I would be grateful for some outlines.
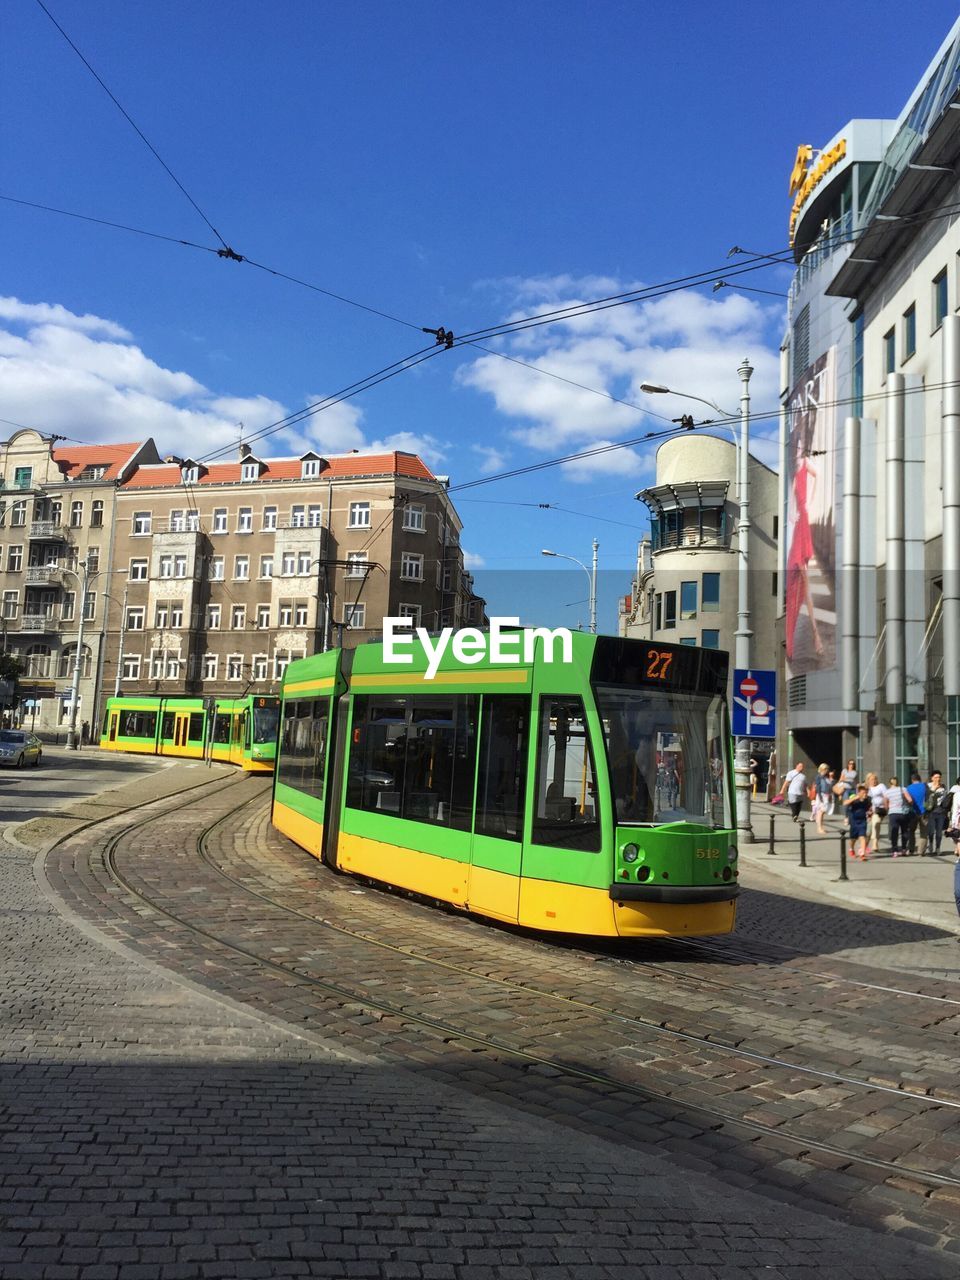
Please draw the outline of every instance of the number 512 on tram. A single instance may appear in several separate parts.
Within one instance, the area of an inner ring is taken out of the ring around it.
[[[573,633],[569,662],[545,651],[551,640],[537,636],[530,661],[508,665],[459,661],[447,649],[434,679],[427,679],[427,656],[415,641],[411,666],[386,663],[379,643],[291,662],[284,675],[272,821],[283,833],[332,866],[521,926],[596,936],[691,936],[727,933],[734,927],[738,876],[733,809],[732,756],[725,696],[728,656],[721,651]]]

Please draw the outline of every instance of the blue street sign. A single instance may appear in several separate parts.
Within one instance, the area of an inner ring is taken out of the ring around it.
[[[774,738],[776,734],[776,718],[775,707],[777,682],[775,670],[735,669],[733,679],[732,731],[735,737],[759,738]]]

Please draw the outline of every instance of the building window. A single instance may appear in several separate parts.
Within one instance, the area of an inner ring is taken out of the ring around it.
[[[361,602],[356,602],[345,606],[344,613],[344,619],[347,629],[363,629],[365,625],[365,604]]]
[[[422,606],[415,604],[400,604],[398,607],[398,616],[402,618],[410,618],[414,627],[421,626]]]
[[[674,629],[676,626],[676,599],[677,595],[676,591],[668,591],[664,593],[664,616],[663,621],[664,629]]]
[[[12,545],[8,547],[7,566],[8,571],[14,572],[18,572],[22,569],[23,553],[23,545]]]
[[[246,625],[246,609],[244,605],[234,605],[231,611],[231,625],[232,629],[243,629]]]
[[[903,361],[908,360],[916,351],[916,305],[912,303],[903,316]]]
[[[14,474],[14,488],[19,489],[30,489],[32,484],[32,467],[16,467]]]
[[[952,785],[951,780],[960,779],[960,695],[949,695],[946,700],[947,756],[947,782]]]
[[[312,563],[312,557],[310,552],[300,552],[297,558],[297,574],[300,576],[306,576],[310,574]]]
[[[226,677],[228,681],[240,681],[243,677],[243,660],[242,655],[236,654],[232,654],[227,656],[227,668]]]
[[[259,478],[260,470],[259,462],[244,462],[241,467],[241,481],[255,481]]]
[[[259,629],[269,629],[270,623],[270,606],[265,604],[257,605],[256,620],[255,626]]]
[[[19,593],[15,590],[8,590],[3,593],[2,615],[4,619],[13,619],[17,616],[18,600]]]
[[[96,611],[96,602],[97,596],[96,592],[86,592],[84,603],[83,617],[85,621],[91,621],[95,619]]]
[[[135,512],[133,516],[132,530],[133,536],[140,536],[150,534],[152,523],[151,512]]]
[[[11,509],[11,527],[24,527],[26,523],[27,505],[25,501],[21,500],[13,503]]]
[[[912,771],[918,767],[919,723],[918,707],[911,705],[899,704],[894,707],[894,772],[904,786]]]
[[[174,509],[170,511],[169,526],[170,530],[174,532],[182,532],[185,528],[184,509]]]
[[[361,577],[365,576],[368,559],[368,553],[365,551],[353,551],[347,553],[347,558],[348,564],[346,570],[346,576],[352,578]]]
[[[214,680],[217,678],[218,666],[218,655],[210,653],[206,653],[203,657],[202,666],[202,677],[206,680]]]
[[[278,625],[281,627],[288,627],[292,626],[293,620],[293,602],[289,601],[281,601],[278,610]]]
[[[718,649],[720,636],[719,630],[715,629],[704,629],[701,634],[701,647],[711,649]]]
[[[655,612],[655,630],[661,630],[663,625],[662,593],[656,593],[654,606]]]
[[[210,566],[209,579],[212,581],[223,581],[225,574],[225,557],[221,555],[219,556],[213,556],[210,561]]]
[[[187,575],[187,556],[184,554],[176,554],[174,558],[174,576],[177,578],[185,578]]]
[[[317,477],[320,473],[320,460],[315,458],[302,459],[301,478],[305,479]]]
[[[778,594],[778,570],[773,570],[772,575],[771,595],[775,598]]]
[[[103,527],[103,518],[104,504],[102,500],[96,500],[92,503],[91,516],[91,527]]]
[[[268,506],[263,509],[263,519],[262,528],[266,531],[273,531],[277,529],[278,509],[276,506]]]
[[[128,631],[138,631],[144,629],[145,617],[145,609],[142,607],[127,608],[125,626]]]
[[[933,332],[941,326],[942,322],[948,311],[948,280],[946,267],[934,279],[932,283],[933,297]]]
[[[701,612],[718,612],[720,607],[720,574],[716,572],[702,574],[702,589]]]
[[[182,629],[184,614],[182,601],[178,600],[170,603],[170,624],[173,629]]]
[[[84,467],[81,473],[81,478],[85,480],[100,480],[104,478],[109,467],[109,463],[100,465],[88,465]]]
[[[291,509],[291,526],[297,528],[301,528],[305,526],[306,522],[306,509],[305,505],[294,505]]]
[[[169,554],[164,554],[159,557],[159,578],[173,578],[173,556]]]
[[[168,603],[166,601],[157,603],[155,609],[154,629],[167,630],[169,619]]]
[[[322,507],[317,504],[312,504],[308,506],[308,523],[309,527],[316,528],[321,526],[322,520]]]
[[[79,500],[71,502],[71,511],[70,524],[72,528],[78,528],[82,527],[83,521],[83,502]]]
[[[681,637],[678,642],[683,646],[696,647],[696,637]]]
[[[401,579],[416,581],[423,581],[423,575],[424,555],[415,553],[403,552],[401,558],[401,566],[400,575]]]
[[[216,508],[213,513],[212,530],[212,534],[219,534],[228,532],[228,512],[226,508]]]
[[[268,676],[268,657],[264,654],[258,654],[253,656],[252,663],[252,679],[257,682],[263,682],[267,680]]]
[[[219,629],[221,618],[221,604],[208,604],[206,610],[206,629]]]
[[[130,581],[145,581],[148,577],[148,561],[145,559],[131,559],[129,563],[129,568],[128,577]]]
[[[284,552],[281,561],[281,576],[294,576],[296,569],[296,555],[292,552]]]
[[[404,513],[402,526],[404,530],[422,532],[425,530],[425,506],[421,504],[408,504],[404,509]]]
[[[889,374],[894,372],[896,368],[896,353],[895,330],[891,329],[885,334],[883,339],[884,347],[884,373]]]
[[[302,628],[308,626],[308,605],[304,603],[298,603],[295,608],[295,626]]]
[[[371,511],[370,502],[364,502],[358,501],[349,503],[349,510],[348,527],[353,528],[366,528],[370,527],[371,521]]]
[[[121,678],[124,680],[138,680],[140,676],[141,660],[140,655],[124,655],[122,662],[122,674]]]
[[[697,617],[697,583],[693,581],[685,581],[681,583],[680,594],[680,620],[689,620]]]
[[[235,557],[234,579],[239,580],[249,580],[249,557],[245,555],[239,555]]]
[[[272,554],[260,556],[259,577],[262,579],[270,579],[273,575],[274,558]]]
[[[194,485],[198,483],[199,477],[199,470],[198,466],[186,466],[181,468],[181,480],[184,485]]]
[[[238,512],[238,522],[237,531],[241,533],[247,533],[252,532],[253,526],[253,517],[252,508],[248,507],[241,507]]]

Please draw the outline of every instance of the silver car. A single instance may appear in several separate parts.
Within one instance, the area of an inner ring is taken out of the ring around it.
[[[22,767],[28,762],[35,767],[39,766],[42,758],[42,744],[39,738],[25,730],[11,729],[1,729],[0,734],[0,764]]]

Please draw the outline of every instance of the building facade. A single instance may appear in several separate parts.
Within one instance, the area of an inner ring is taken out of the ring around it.
[[[960,535],[944,514],[958,505],[954,398],[960,377],[960,228],[956,168],[960,149],[960,22],[956,23],[896,121],[852,121],[820,155],[830,155],[845,141],[843,157],[812,183],[801,182],[796,233],[797,271],[791,291],[785,357],[781,443],[783,464],[782,633],[788,678],[787,755],[839,764],[849,756],[887,776],[940,767],[954,780],[960,768],[960,657],[953,636],[960,636],[960,604],[955,605]]]
[[[74,669],[81,644],[76,723],[93,725],[98,677],[104,656],[108,582],[117,490],[140,464],[158,460],[152,441],[101,446],[73,446],[30,430],[20,430],[0,446],[0,619],[4,651],[16,657],[21,667],[19,716],[29,726],[50,732],[65,727],[71,716]]]
[[[231,694],[276,692],[287,662],[330,647],[349,647],[380,636],[384,616],[405,616],[432,631],[445,626],[486,625],[484,603],[474,592],[472,575],[464,568],[460,522],[443,477],[436,477],[416,455],[399,452],[326,458],[312,452],[296,458],[259,458],[245,447],[234,462],[206,465],[191,459],[161,459],[153,442],[73,447],[25,429],[0,446],[0,616],[4,649],[21,664],[17,720],[41,731],[64,730],[70,719],[73,676],[83,625],[77,722],[97,728],[105,698],[116,693]]]
[[[662,443],[656,455],[656,484],[636,494],[650,513],[650,535],[640,542],[637,569],[629,596],[620,603],[620,635],[728,650],[733,655],[738,618],[738,549],[737,446],[731,441],[704,435],[682,435]],[[760,669],[776,667],[778,484],[777,475],[751,455],[749,463],[751,525],[749,595],[753,663]]]

